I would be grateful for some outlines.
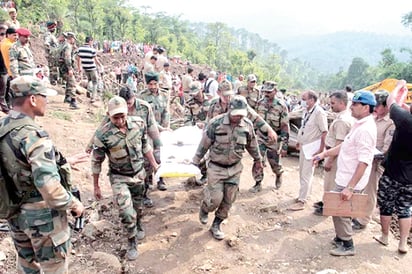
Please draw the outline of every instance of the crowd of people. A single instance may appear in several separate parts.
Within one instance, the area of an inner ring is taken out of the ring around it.
[[[145,52],[143,66],[119,61],[112,71],[121,90],[113,90],[113,97],[108,101],[107,114],[92,136],[85,153],[66,158],[66,163],[73,165],[91,159],[91,171],[93,175],[94,195],[97,200],[103,198],[99,183],[102,162],[107,158],[109,163],[109,177],[114,198],[128,242],[127,260],[136,260],[138,256],[137,243],[146,236],[142,222],[145,207],[155,206],[155,202],[149,197],[149,190],[153,188],[154,175],[160,164],[160,132],[172,130],[170,108],[172,97],[178,97],[185,110],[185,124],[203,129],[203,135],[192,161],[201,171],[201,176],[195,183],[203,187],[203,195],[199,212],[199,221],[206,226],[210,212],[215,214],[210,230],[212,237],[220,241],[226,237],[220,225],[227,218],[239,191],[240,178],[243,171],[242,160],[246,150],[252,156],[254,163],[251,171],[256,184],[248,191],[258,196],[262,187],[266,159],[275,177],[275,189],[281,188],[284,177],[282,158],[287,155],[290,136],[290,112],[299,109],[303,112],[297,138],[299,154],[299,189],[295,203],[288,208],[293,211],[305,210],[310,193],[315,165],[324,160],[325,177],[324,190],[339,192],[341,200],[350,200],[355,193],[368,193],[368,206],[364,217],[353,219],[349,216],[332,216],[336,234],[330,254],[336,256],[350,256],[355,254],[353,231],[364,229],[370,221],[378,203],[381,217],[382,233],[374,238],[379,244],[388,245],[389,224],[393,213],[398,214],[400,230],[399,253],[407,253],[407,239],[411,222],[412,190],[412,146],[407,139],[411,136],[412,120],[411,108],[405,106],[405,82],[401,80],[390,96],[387,91],[374,93],[364,90],[353,93],[348,90],[335,91],[325,96],[311,90],[306,90],[297,95],[287,95],[272,78],[258,86],[258,78],[255,74],[241,75],[234,81],[224,74],[213,71],[195,73],[189,64],[183,76],[173,73],[164,48],[156,46]],[[8,115],[0,121],[0,155],[3,176],[22,190],[20,210],[8,219],[11,235],[18,251],[17,268],[22,273],[67,273],[70,244],[70,234],[66,212],[71,211],[76,216],[80,216],[84,210],[82,203],[61,185],[57,157],[57,151],[47,133],[35,123],[34,117],[44,115],[48,97],[57,94],[46,82],[64,80],[66,90],[64,101],[73,109],[79,109],[75,75],[85,76],[90,84],[90,104],[99,98],[97,83],[103,66],[99,60],[92,36],[86,36],[84,44],[78,47],[76,34],[72,32],[59,32],[56,36],[57,22],[47,21],[44,35],[45,55],[49,64],[35,64],[29,45],[30,29],[19,27],[16,17],[16,8],[8,8],[11,23],[0,25],[0,75],[0,109]],[[160,177],[156,183],[157,190],[167,191],[167,181]],[[314,204],[316,215],[322,215],[326,205],[321,201]],[[325,109],[335,112],[335,119],[329,125]],[[43,226],[52,222],[59,225],[46,231]]]

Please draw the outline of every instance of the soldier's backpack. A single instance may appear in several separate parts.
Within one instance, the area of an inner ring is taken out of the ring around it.
[[[16,186],[13,181],[10,177],[5,169],[2,159],[0,157],[0,219],[7,219],[11,217],[17,213],[22,203],[28,194],[28,192],[23,193],[19,192]],[[24,121],[20,123],[13,123],[13,125],[8,124],[0,128],[0,142],[8,134],[14,129],[28,125],[28,123]]]
[[[12,217],[18,213],[21,206],[25,200],[27,200],[30,193],[27,191],[20,191],[16,186],[12,178],[8,174],[3,164],[2,158],[0,156],[0,219],[7,219]],[[71,190],[71,182],[70,165],[61,153],[56,151],[56,162],[61,179],[61,183],[66,190]],[[26,121],[17,120],[13,125],[8,124],[0,128],[0,142],[4,138],[8,138],[7,135],[13,130],[27,125],[31,125],[33,124]],[[14,148],[13,150],[16,157],[21,161],[26,162]],[[6,141],[11,148],[11,145],[8,139]]]

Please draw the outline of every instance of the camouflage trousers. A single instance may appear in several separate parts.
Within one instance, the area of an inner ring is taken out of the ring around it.
[[[218,166],[212,162],[209,162],[207,172],[208,182],[203,191],[203,197],[201,205],[201,209],[205,212],[212,212],[216,210],[215,215],[222,219],[227,219],[229,211],[236,199],[239,189],[240,177],[243,167],[241,162],[229,168]]]
[[[47,208],[36,209],[35,204],[24,204],[20,214],[8,221],[11,230],[11,234],[17,253],[17,269],[18,273],[30,273],[59,274],[68,273],[68,257],[70,253],[70,229],[68,223],[66,211],[59,211]],[[24,209],[25,206],[31,209]]]
[[[276,144],[272,146],[267,146],[266,144],[259,142],[259,149],[263,158],[263,163],[265,163],[267,159],[272,170],[272,172],[278,176],[282,174],[283,172],[283,168],[280,162],[281,157],[279,153],[279,144]],[[255,168],[252,168],[252,175],[255,181],[259,182],[263,181],[264,175],[264,171],[258,172],[255,171]]]
[[[67,72],[63,74],[63,78],[66,83],[65,86],[66,84],[65,94],[66,96],[70,96],[71,98],[75,98],[76,96],[76,82],[75,78],[73,74],[71,75]]]
[[[58,67],[54,65],[49,66],[50,69],[49,74],[49,79],[51,83],[55,83],[59,82],[60,78],[60,72]]]
[[[115,174],[110,174],[110,178],[111,186],[115,202],[117,204],[119,211],[119,216],[124,227],[127,232],[127,235],[129,239],[136,236],[137,230],[136,223],[142,218],[143,214],[143,195],[145,187],[144,186],[145,171],[143,169],[133,177],[126,176]]]

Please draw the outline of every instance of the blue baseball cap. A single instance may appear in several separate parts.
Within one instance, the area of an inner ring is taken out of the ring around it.
[[[372,106],[376,106],[377,103],[374,95],[372,92],[364,90],[356,91],[352,99],[352,102],[355,102],[364,104]]]

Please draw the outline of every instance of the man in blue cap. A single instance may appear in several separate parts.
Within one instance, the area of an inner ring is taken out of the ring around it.
[[[357,119],[352,128],[341,144],[314,156],[313,161],[316,164],[320,160],[326,157],[338,155],[337,162],[337,169],[335,182],[336,184],[335,191],[341,193],[341,200],[350,200],[354,192],[357,193],[362,192],[367,185],[371,170],[377,138],[377,133],[376,124],[372,115],[376,102],[374,94],[369,91],[362,90],[355,93],[350,107],[353,117]],[[331,243],[336,247],[330,251],[330,254],[336,256],[351,256],[355,255],[355,251],[352,237],[353,231],[350,217],[333,216],[333,220],[336,234],[336,236]]]

